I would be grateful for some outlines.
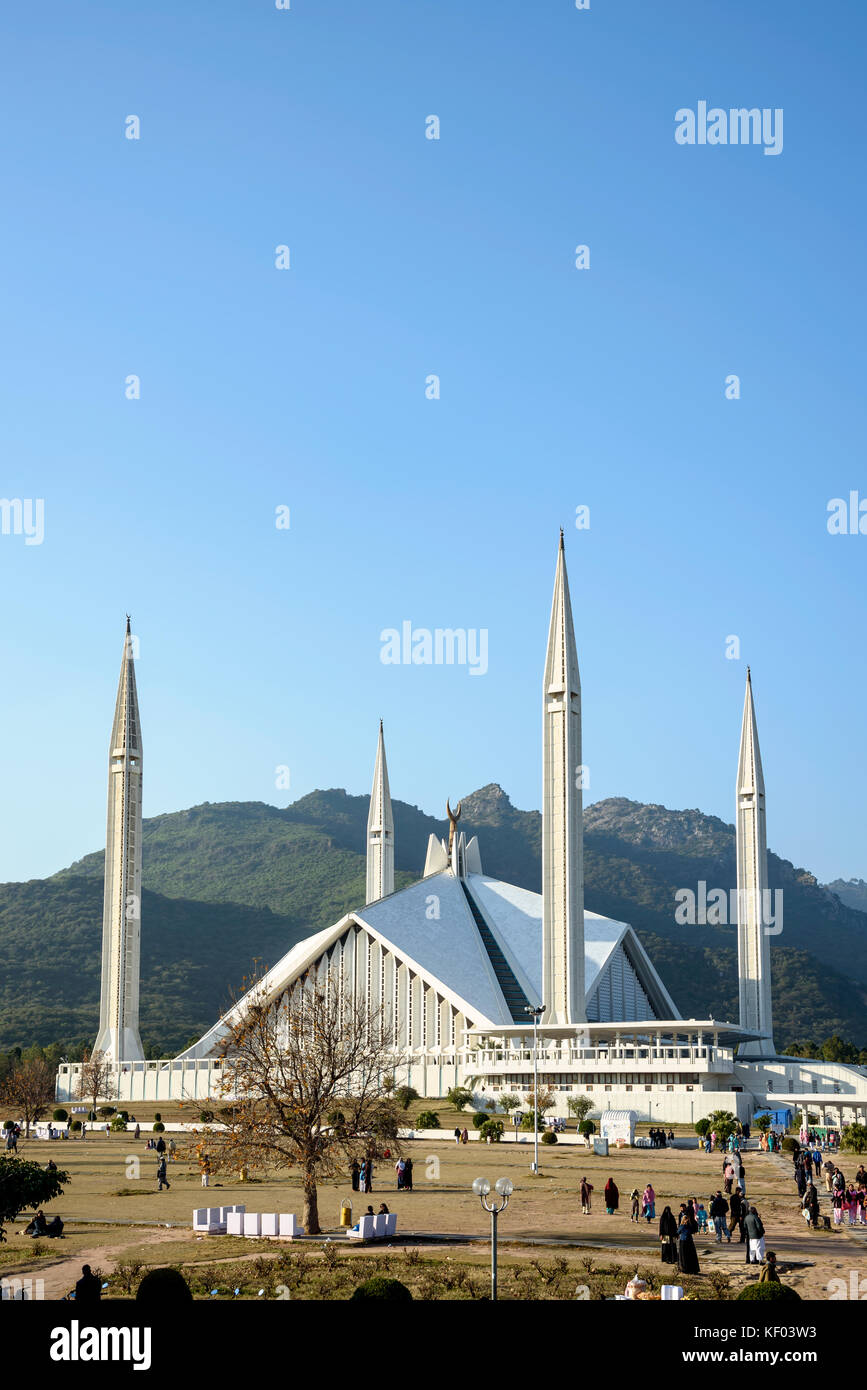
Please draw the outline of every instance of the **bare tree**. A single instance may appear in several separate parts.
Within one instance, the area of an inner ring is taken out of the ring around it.
[[[89,1053],[85,1051],[82,1068],[78,1078],[76,1093],[78,1099],[87,1100],[91,1103],[91,1111],[95,1114],[98,1099],[110,1100],[116,1098],[117,1092],[113,1067],[102,1052]]]
[[[21,1063],[7,1074],[2,1085],[2,1100],[4,1104],[17,1108],[25,1120],[25,1137],[29,1137],[31,1124],[39,1120],[55,1099],[56,1076],[55,1069],[43,1059],[33,1059]]]
[[[303,1225],[308,1234],[320,1234],[317,1183],[344,1171],[351,1158],[378,1157],[386,1145],[398,1152],[399,1107],[383,1083],[392,1073],[393,1039],[381,1009],[370,1011],[352,996],[319,983],[306,981],[273,1003],[253,988],[229,1019],[229,1032],[223,1045],[222,1094],[233,1101],[220,1112],[227,1130],[210,1134],[208,1155],[213,1172],[299,1167],[303,1185]]]

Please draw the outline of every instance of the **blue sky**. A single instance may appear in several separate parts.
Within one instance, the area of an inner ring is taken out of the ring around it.
[[[126,611],[139,638],[147,816],[208,800],[292,800],[317,786],[369,791],[378,718],[384,718],[393,795],[433,811],[485,782],[499,781],[521,808],[540,805],[540,689],[558,531],[564,525],[584,694],[584,750],[592,800],[616,795],[732,816],[746,662],[751,664],[767,785],[770,847],[824,877],[867,875],[864,609],[867,536],[829,536],[827,501],[867,487],[864,459],[862,6],[855,3],[678,3],[485,0],[294,0],[288,12],[265,0],[151,0],[143,7],[48,2],[5,16],[2,266],[4,323],[0,421],[1,495],[45,500],[44,543],[0,535],[5,752],[0,803],[0,879],[40,877],[103,844],[107,747]],[[487,629],[490,666],[483,677],[459,666],[384,666],[379,634],[408,620],[416,626]],[[674,112],[698,104],[784,109],[784,148],[677,145]],[[575,245],[590,245],[590,269],[575,269]],[[741,399],[725,399],[728,374],[741,377]],[[128,375],[141,377],[141,399],[124,398]],[[590,506],[590,529],[574,529],[577,506]],[[140,140],[125,139],[127,116],[140,117]],[[428,375],[440,376],[441,399],[425,398]],[[291,269],[275,269],[275,247],[286,244]],[[725,659],[728,635],[740,637],[740,660]],[[440,117],[440,140],[424,138],[430,114]],[[274,786],[280,765],[290,767],[291,791]],[[276,529],[277,506],[290,507],[290,529]]]

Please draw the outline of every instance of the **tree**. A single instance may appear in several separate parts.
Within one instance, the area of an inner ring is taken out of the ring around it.
[[[538,1090],[538,1099],[534,1107],[535,1090],[531,1088],[524,1098],[525,1102],[532,1111],[535,1107],[541,1117],[555,1106],[557,1097],[554,1091],[546,1087],[540,1086]]]
[[[322,1179],[344,1173],[350,1159],[379,1157],[386,1145],[398,1152],[399,1106],[382,1088],[383,1071],[391,1072],[393,1041],[382,1010],[366,1010],[357,998],[309,979],[274,1002],[266,997],[255,979],[243,1009],[233,1012],[223,1047],[221,1095],[233,1097],[232,1114],[222,1113],[227,1129],[209,1138],[208,1155],[213,1173],[299,1167],[303,1185],[303,1226],[310,1235],[320,1234],[317,1185]],[[339,1109],[345,1123],[331,1128],[326,1118]]]
[[[5,1241],[4,1226],[17,1218],[21,1211],[38,1208],[62,1193],[64,1184],[69,1182],[69,1173],[61,1170],[46,1171],[40,1164],[15,1158],[0,1157],[0,1242]]]
[[[841,1135],[843,1147],[861,1154],[867,1149],[867,1125],[860,1123],[854,1123],[844,1127]]]
[[[96,1112],[98,1099],[115,1099],[117,1094],[113,1066],[101,1051],[92,1053],[86,1052],[77,1082],[76,1093],[78,1099],[90,1101],[90,1110]]]
[[[437,1112],[430,1110],[423,1110],[418,1115],[416,1121],[416,1127],[421,1130],[436,1129],[440,1129],[440,1122]]]
[[[43,1059],[34,1059],[22,1062],[8,1073],[2,1084],[2,1099],[4,1104],[17,1109],[25,1120],[25,1136],[29,1137],[31,1124],[35,1123],[55,1103],[56,1071]]]
[[[594,1121],[586,1119],[579,1123],[578,1128],[580,1133],[584,1136],[591,1135],[596,1132],[596,1125]]]
[[[488,1118],[479,1128],[480,1141],[485,1142],[490,1138],[491,1142],[501,1142],[504,1131],[504,1126],[502,1121],[492,1119]]]
[[[696,1133],[700,1138],[704,1139],[709,1132],[711,1127],[710,1120],[706,1117],[702,1117],[695,1122],[694,1127]]]
[[[735,1115],[729,1111],[718,1110],[708,1116],[709,1128],[708,1132],[715,1131],[717,1144],[723,1149],[730,1135],[740,1130],[740,1125]]]
[[[507,1093],[499,1098],[499,1107],[507,1116],[512,1111],[519,1108],[521,1104],[520,1097],[514,1093]]]
[[[459,1112],[463,1111],[466,1106],[472,1102],[473,1098],[472,1091],[465,1087],[453,1087],[447,1093],[446,1097],[452,1107]]]
[[[764,1114],[754,1117],[754,1127],[762,1133],[766,1133],[770,1128],[772,1123],[771,1116],[767,1114]]]
[[[407,1110],[412,1102],[419,1099],[419,1093],[412,1086],[406,1085],[401,1085],[394,1093],[395,1099],[403,1110]]]
[[[579,1125],[587,1116],[594,1107],[594,1103],[590,1096],[584,1095],[583,1096],[571,1097],[567,1100],[567,1108],[570,1114],[575,1118]]]

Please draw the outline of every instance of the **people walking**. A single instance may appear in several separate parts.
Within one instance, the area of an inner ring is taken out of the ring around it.
[[[593,1186],[586,1177],[582,1177],[580,1190],[582,1210],[582,1215],[586,1216],[591,1214],[591,1201]]]
[[[203,1153],[200,1159],[201,1182],[202,1188],[208,1188],[211,1171],[211,1165],[209,1156]],[[165,1160],[161,1158],[160,1162],[165,1166]]]
[[[648,1224],[655,1219],[655,1191],[649,1182],[643,1192],[643,1211]]]
[[[631,1221],[635,1222],[639,1222],[640,1216],[640,1208],[641,1200],[639,1190],[634,1187],[630,1195],[631,1209]]]
[[[170,1186],[167,1177],[166,1157],[162,1154],[158,1160],[157,1169],[158,1191],[162,1191],[164,1186],[168,1190]]]
[[[607,1214],[615,1214],[619,1205],[619,1191],[612,1177],[609,1177],[604,1190],[605,1203]]]
[[[404,1177],[404,1191],[413,1191],[413,1161],[410,1156],[405,1160]]]
[[[403,1191],[405,1166],[405,1161],[401,1156],[394,1165],[397,1177],[397,1189]]]
[[[461,1130],[459,1126],[456,1126],[454,1130],[454,1136],[456,1144],[460,1144],[461,1140]]]
[[[359,1183],[360,1167],[357,1159],[354,1158],[350,1167],[351,1187],[354,1192],[359,1191]]]
[[[716,1234],[716,1243],[722,1243],[723,1234],[725,1233],[727,1243],[730,1243],[731,1238],[727,1225],[726,1219],[729,1212],[729,1203],[718,1189],[710,1205],[709,1212]]]

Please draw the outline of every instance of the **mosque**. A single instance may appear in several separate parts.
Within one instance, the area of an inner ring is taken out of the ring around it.
[[[736,785],[739,1020],[683,1019],[632,926],[594,913],[584,906],[581,688],[563,539],[561,531],[542,690],[543,841],[541,895],[494,878],[483,871],[483,845],[459,829],[460,807],[449,811],[448,841],[431,835],[421,879],[394,891],[395,838],[383,731],[380,727],[367,831],[366,903],[292,948],[255,987],[277,1006],[314,978],[385,1012],[395,1035],[393,1077],[427,1097],[442,1097],[453,1085],[469,1085],[479,1103],[532,1089],[535,1061],[541,1086],[556,1094],[555,1116],[566,1114],[568,1098],[586,1093],[598,1111],[631,1109],[639,1119],[684,1124],[723,1108],[747,1122],[758,1108],[807,1110],[825,1125],[867,1119],[867,1067],[778,1056],[773,1044],[764,781],[749,671],[747,677]],[[128,624],[110,747],[100,1026],[95,1048],[112,1069],[115,1097],[125,1101],[205,1100],[219,1095],[223,1048],[232,1020],[250,1004],[248,994],[176,1059],[145,1061],[138,1031],[141,870],[141,739],[132,645]],[[81,1063],[59,1067],[57,1099],[75,1099]]]

